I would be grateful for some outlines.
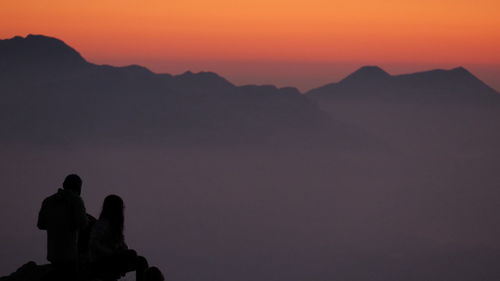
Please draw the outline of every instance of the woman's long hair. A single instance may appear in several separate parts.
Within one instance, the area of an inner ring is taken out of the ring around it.
[[[99,217],[100,220],[106,220],[110,225],[113,238],[117,240],[123,239],[124,235],[123,236],[124,226],[124,205],[123,201],[119,196],[115,195],[110,195],[105,198],[103,205],[102,210]]]

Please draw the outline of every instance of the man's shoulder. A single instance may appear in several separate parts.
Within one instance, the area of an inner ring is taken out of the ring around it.
[[[47,197],[43,200],[44,203],[48,203],[58,200],[61,196],[59,191],[57,191],[57,192]]]
[[[51,195],[44,199],[44,204],[55,204],[55,203],[64,201],[73,203],[78,204],[83,204],[83,201],[81,197],[77,194],[73,192],[67,190],[61,189],[60,188],[57,192]]]

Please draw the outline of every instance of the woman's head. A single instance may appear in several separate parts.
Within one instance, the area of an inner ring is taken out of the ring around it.
[[[112,232],[118,237],[122,237],[124,228],[124,205],[123,201],[119,196],[115,195],[110,195],[105,198],[100,216],[99,217],[100,220],[106,220],[110,224]]]

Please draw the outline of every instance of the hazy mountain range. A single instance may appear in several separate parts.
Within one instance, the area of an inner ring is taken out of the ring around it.
[[[421,103],[446,102],[450,103],[463,102],[486,102],[497,101],[500,96],[496,91],[484,83],[464,68],[460,67],[449,70],[434,70],[410,74],[396,75],[390,75],[382,69],[376,66],[367,66],[361,68],[337,83],[333,83],[313,89],[307,92],[307,95],[312,98],[324,101],[347,100],[361,100],[401,102],[416,102]]]
[[[180,75],[156,74],[141,66],[116,67],[89,63],[75,50],[59,39],[38,35],[0,40],[0,64],[2,92],[0,107],[0,122],[4,129],[0,133],[4,140],[57,143],[93,138],[129,140],[152,140],[162,142],[252,142],[277,138],[292,139],[323,139],[327,136],[336,139],[345,139],[360,135],[348,128],[339,120],[333,120],[318,106],[317,102],[352,99],[428,102],[490,102],[499,98],[497,93],[464,69],[440,70],[404,75],[392,76],[377,67],[363,67],[340,82],[327,85],[310,91],[303,95],[295,88],[278,88],[274,86],[236,86],[217,74],[210,72],[193,73],[188,71]]]
[[[218,140],[244,141],[248,139],[271,138],[277,135],[296,135],[298,130],[302,134],[323,127],[329,120],[316,104],[302,95],[294,88],[279,88],[272,86],[236,86],[214,73],[208,72],[193,73],[189,71],[180,75],[156,74],[141,66],[115,67],[89,63],[76,51],[60,40],[44,36],[30,35],[25,38],[19,37],[0,41],[0,82],[3,88],[0,107],[4,138],[27,137],[40,141],[69,141],[75,137],[88,136],[152,139],[163,141],[177,140],[198,142]]]

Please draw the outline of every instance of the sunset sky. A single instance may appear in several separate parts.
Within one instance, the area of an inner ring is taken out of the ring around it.
[[[189,70],[198,71],[203,70],[216,71],[236,84],[257,83],[297,86],[303,90],[337,80],[360,66],[377,64],[393,74],[436,68],[465,66],[495,88],[500,90],[500,0],[353,0],[349,1],[319,0],[300,1],[294,0],[216,0],[212,1],[190,0],[100,0],[45,1],[33,0],[0,0],[0,38],[9,38],[16,35],[43,34],[60,38],[81,52],[84,57],[93,63],[118,65],[139,64],[158,72],[180,73]]]

